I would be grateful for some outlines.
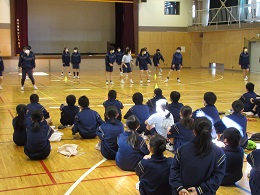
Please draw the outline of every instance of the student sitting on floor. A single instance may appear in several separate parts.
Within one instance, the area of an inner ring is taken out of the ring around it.
[[[120,134],[124,132],[124,125],[118,120],[117,119],[118,113],[118,109],[114,106],[110,106],[106,108],[106,112],[105,114],[108,120],[100,126],[98,132],[97,130],[97,135],[100,140],[98,144],[96,145],[96,149],[101,150],[101,153],[106,159],[113,160],[115,159],[117,151],[118,151],[117,139]]]
[[[247,92],[242,95],[239,100],[243,102],[244,107],[242,108],[244,108],[243,112],[252,112],[252,111],[254,107],[254,102],[253,104],[250,100],[251,98],[255,99],[257,96],[257,95],[254,91],[254,84],[250,82],[249,81],[246,85],[246,90]]]
[[[160,135],[156,135],[152,136],[149,143],[149,149],[152,154],[151,158],[146,159],[142,159],[138,164],[138,165],[135,169],[136,173],[139,178],[140,181],[139,186],[139,190],[141,195],[149,194],[150,195],[156,195],[160,194],[167,195],[171,195],[172,189],[171,191],[171,187],[169,183],[169,179],[170,169],[172,162],[173,158],[166,158],[163,154],[163,153],[166,149],[166,142],[165,138]]]
[[[89,99],[85,96],[81,96],[78,100],[78,104],[80,107],[81,111],[75,116],[74,123],[72,130],[73,135],[77,134],[78,132],[83,139],[88,139],[95,138],[96,136],[96,132],[97,132],[100,125],[104,123],[99,114],[95,111],[89,108]]]
[[[149,117],[150,116],[149,112],[149,108],[148,106],[143,104],[143,95],[139,92],[137,92],[133,94],[132,99],[135,104],[135,105],[130,108],[124,116],[124,119],[127,119],[129,116],[134,115],[137,117],[140,122],[140,126],[137,131],[140,134],[146,131],[146,126],[145,122]]]
[[[194,134],[192,129],[193,119],[191,118],[192,114],[192,108],[189,106],[183,106],[181,109],[180,113],[180,117],[181,117],[180,121],[176,123],[170,128],[168,132],[167,137],[168,138],[170,143],[167,149],[171,151],[176,151],[177,149],[178,148],[187,142],[189,142],[193,140],[194,138]]]
[[[70,126],[74,124],[74,119],[76,115],[79,111],[79,107],[77,106],[75,106],[76,101],[76,97],[73,95],[69,95],[66,97],[66,101],[67,105],[66,104],[62,104],[60,107],[61,113],[60,123],[63,125],[58,127],[60,128],[58,129],[62,129],[66,126],[70,125]]]
[[[232,128],[228,128],[224,131],[223,136],[225,146],[223,150],[226,156],[226,170],[225,175],[222,181],[221,185],[233,185],[242,178],[243,174],[242,170],[243,168],[244,154],[244,150],[239,145],[241,137],[240,133],[239,132],[236,128],[230,127]]]
[[[41,110],[43,113],[44,118],[48,124],[51,124],[52,120],[50,117],[49,113],[39,102],[39,96],[36,94],[32,94],[30,97],[30,104],[27,105],[28,115],[31,116],[32,112],[35,110]]]
[[[219,121],[214,124],[219,139],[220,137],[220,136],[226,128],[233,127],[237,129],[240,133],[242,137],[240,142],[240,146],[245,149],[247,145],[248,141],[248,138],[246,130],[247,128],[247,120],[245,116],[243,114],[242,116],[243,108],[243,103],[239,100],[237,100],[232,103],[233,113],[229,115],[224,117]]]
[[[27,109],[26,105],[22,104],[20,104],[16,106],[17,116],[13,119],[12,123],[14,131],[13,136],[13,140],[16,145],[20,146],[24,146],[26,143],[27,137],[26,126],[26,122],[25,118],[27,110]]]
[[[252,168],[250,172],[250,178],[249,183],[252,195],[259,195],[260,193],[260,159],[260,149],[257,149],[248,154],[246,160],[247,158],[248,163],[252,166]]]
[[[162,94],[162,90],[160,88],[156,88],[154,91],[154,97],[148,100],[146,104],[148,105],[150,114],[151,115],[155,113],[156,113],[156,102],[160,99],[166,99]]]
[[[41,110],[35,110],[31,113],[31,117],[27,116],[26,118],[27,130],[27,141],[25,146],[24,147],[24,151],[27,156],[32,160],[42,160],[48,157],[50,153],[51,149],[49,138],[50,138],[53,132],[53,129],[49,126],[44,118],[43,114]]]
[[[172,114],[174,119],[174,123],[177,123],[180,119],[180,111],[183,106],[185,106],[181,103],[179,103],[180,95],[180,93],[176,91],[172,91],[170,95],[170,98],[172,103],[168,105],[168,109],[171,114]]]
[[[136,132],[140,125],[140,123],[137,117],[133,115],[127,119],[126,124],[127,128],[124,132],[124,133],[120,134],[118,138],[118,151],[116,155],[116,162],[117,166],[123,170],[128,171],[134,171],[138,163],[142,160],[144,156],[149,154],[150,153],[145,142],[142,137],[139,136]]]

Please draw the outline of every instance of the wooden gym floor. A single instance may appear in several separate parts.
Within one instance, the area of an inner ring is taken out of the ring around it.
[[[134,70],[133,79],[136,83],[129,85],[129,78],[124,85],[119,84],[119,73],[117,68],[114,73],[114,79],[115,85],[105,85],[104,71],[88,72],[84,72],[80,73],[80,81],[74,81],[70,77],[65,83],[64,78],[60,77],[60,73],[49,73],[45,76],[35,76],[38,90],[33,90],[32,86],[29,80],[26,81],[24,93],[20,91],[20,76],[17,74],[4,73],[3,90],[0,91],[0,150],[2,153],[0,159],[0,193],[5,194],[64,194],[77,179],[92,167],[103,159],[101,153],[94,148],[98,139],[86,140],[72,140],[71,130],[67,129],[61,130],[64,134],[63,139],[59,142],[52,142],[52,151],[50,155],[46,160],[40,161],[30,161],[23,152],[23,147],[16,146],[12,141],[12,119],[16,114],[15,109],[16,105],[22,103],[26,104],[29,103],[29,96],[33,93],[37,93],[40,97],[40,102],[48,110],[55,126],[58,127],[60,114],[59,108],[60,104],[64,102],[67,95],[73,94],[78,98],[82,95],[86,95],[90,100],[90,107],[99,112],[103,118],[104,109],[102,103],[106,100],[108,91],[114,88],[118,93],[118,98],[125,106],[123,110],[123,115],[133,105],[131,97],[133,93],[138,91],[144,94],[145,101],[153,96],[153,91],[156,85],[162,89],[165,96],[169,102],[169,95],[172,90],[178,90],[181,94],[181,102],[195,109],[203,106],[203,94],[208,91],[214,91],[218,98],[216,105],[219,111],[225,111],[229,110],[232,102],[240,97],[245,91],[245,84],[240,71],[213,71],[206,69],[183,69],[181,73],[181,84],[176,83],[176,71],[172,75],[168,84],[164,83],[168,70],[163,69],[163,77],[154,77],[155,72],[153,66],[151,76],[151,83],[140,85],[138,71]],[[135,187],[138,178],[134,172],[126,172],[121,170],[116,166],[114,161],[107,160],[91,172],[75,189],[71,194],[139,194]],[[245,160],[243,178],[234,187],[220,187],[217,194],[239,195],[250,194],[250,190],[247,177],[248,167]],[[57,152],[57,148],[61,145],[71,143],[77,144],[83,155],[66,158]],[[249,135],[258,132],[259,122],[259,118],[250,118],[248,122],[248,129]],[[255,73],[250,73],[250,81],[254,83],[256,93],[260,91],[260,85],[259,74]],[[169,152],[165,152],[165,156],[174,156]]]

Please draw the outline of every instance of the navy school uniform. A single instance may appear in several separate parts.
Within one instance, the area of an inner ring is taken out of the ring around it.
[[[62,60],[63,66],[70,66],[70,53],[69,52],[65,52],[65,50],[62,54]]]
[[[139,54],[136,59],[136,65],[137,67],[139,64],[139,69],[142,70],[147,70],[148,63],[149,64],[151,65],[152,64],[149,56],[147,55],[145,55]]]
[[[146,103],[149,108],[149,112],[151,116],[153,114],[156,113],[156,101],[160,99],[167,99],[163,96],[157,96],[156,94],[156,96],[148,100]]]
[[[135,105],[129,109],[125,115],[124,114],[124,119],[127,119],[129,116],[134,115],[137,117],[140,122],[140,126],[138,130],[136,131],[139,133],[141,133],[145,131],[146,130],[146,126],[145,121],[150,117],[149,108],[147,105],[143,105],[144,104],[140,105]]]
[[[194,142],[189,142],[179,148],[178,149],[175,156],[171,167],[170,176],[169,182],[173,189],[172,195],[178,195],[180,190],[184,188],[187,189],[191,187],[195,187],[198,194],[199,195],[203,194],[207,195],[211,195],[216,194],[217,189],[218,189],[225,174],[225,170],[226,164],[225,155],[222,149],[221,149],[214,144],[212,144],[212,150],[206,155],[202,157],[195,154],[195,147]]]
[[[244,152],[243,148],[239,147],[232,147],[228,145],[223,148],[222,148],[226,156],[226,170],[225,175],[222,181],[221,185],[233,185],[242,178],[243,174],[242,169],[243,169],[244,157]]]
[[[24,151],[25,153],[30,159],[35,160],[41,160],[46,158],[49,156],[51,149],[49,138],[50,138],[53,132],[53,131],[49,126],[45,120],[41,122],[39,122],[40,126],[40,130],[36,132],[34,132],[32,131],[32,127],[34,123],[35,122],[31,121],[30,117],[26,117],[27,129],[27,141],[25,146],[24,147]]]
[[[89,108],[83,108],[81,112],[78,113],[75,117],[74,121],[74,125],[72,129],[72,131],[74,134],[78,132],[83,139],[88,139],[96,137],[96,132],[97,132],[100,125],[104,123],[100,116],[96,111],[92,110]]]
[[[240,132],[241,136],[240,146],[245,149],[247,145],[248,141],[248,138],[246,130],[247,128],[247,120],[245,116],[240,113],[233,112],[233,113],[229,115],[224,117],[219,121],[214,124],[215,129],[218,134],[222,134],[226,128],[232,127],[236,128]]]
[[[173,143],[174,151],[175,151],[181,146],[188,142],[191,142],[194,138],[194,134],[192,129],[188,129],[182,126],[180,122],[176,122],[171,128],[169,132],[171,132],[171,134],[166,136],[169,138],[174,138],[174,145]]]
[[[115,54],[116,58],[116,60],[115,60],[118,65],[121,65],[123,56],[124,54],[120,51],[119,53],[118,50]]]
[[[78,51],[77,53],[73,52],[71,55],[71,62],[73,66],[73,69],[79,69],[79,65],[81,62],[81,55]]]
[[[23,52],[25,51],[22,51],[19,56],[18,67],[21,68],[22,66],[22,55],[26,54]]]
[[[118,136],[118,151],[116,155],[116,162],[117,166],[123,170],[128,171],[134,171],[138,163],[142,160],[144,156],[149,154],[150,153],[145,142],[142,137],[138,136],[137,139],[138,139],[138,143],[136,148],[134,148],[129,144],[127,142],[128,137],[133,133],[131,132],[126,132],[126,131]]]
[[[4,65],[2,57],[0,57],[0,76],[3,76],[2,72],[4,71]]]
[[[246,160],[247,158],[248,163],[252,166],[252,168],[250,172],[250,178],[249,183],[252,195],[259,195],[260,193],[260,149],[257,149],[248,154]]]
[[[111,64],[113,64],[116,60],[116,55],[113,53],[108,52],[106,55],[105,59],[106,69],[107,72],[113,72],[113,66],[108,65]]]
[[[30,51],[29,55],[25,54],[26,53],[21,54],[20,59],[21,61],[19,63],[20,66],[18,67],[21,67],[23,69],[34,69],[36,65],[35,62],[35,57],[32,51],[31,53]]]
[[[66,106],[62,104],[60,108],[61,112],[61,114],[60,123],[64,126],[69,125],[73,125],[74,123],[74,119],[76,115],[79,111],[79,107],[77,106]]]
[[[30,117],[32,113],[34,110],[41,110],[43,113],[43,115],[45,119],[50,118],[49,112],[39,103],[30,103],[32,104],[28,104],[27,107],[28,113],[27,113]]]
[[[248,69],[249,67],[250,62],[249,59],[249,55],[246,51],[246,53],[242,52],[239,57],[239,65],[241,65],[241,68],[244,69]]]
[[[248,92],[246,93],[245,93],[241,96],[239,100],[241,100],[242,101],[244,105],[244,109],[243,112],[248,112],[252,111],[252,110],[254,106],[255,105],[251,103],[250,100],[251,98],[255,99],[257,96],[258,95],[254,92]]]
[[[111,99],[107,99],[109,100],[104,101],[103,105],[105,109],[110,106],[115,106],[117,108],[119,116],[117,118],[120,122],[122,119],[122,115],[121,108],[122,110],[124,106],[123,105],[119,100]],[[105,115],[105,119],[107,122],[107,118]]]
[[[16,123],[18,118],[17,116],[12,120],[13,130],[14,128],[13,139],[14,143],[19,146],[24,146],[26,144],[27,138],[26,124],[26,120],[24,120],[22,124],[18,124],[18,126]]]
[[[153,62],[154,66],[159,66],[157,65],[161,63],[158,61],[162,60],[164,63],[164,59],[162,55],[160,54],[162,53],[158,53],[156,52],[153,56]]]
[[[115,124],[112,124],[110,119],[105,123],[104,123],[100,126],[98,132],[97,130],[97,135],[101,141],[101,153],[106,159],[113,160],[115,159],[117,151],[118,151],[117,139],[120,134],[124,132],[124,125],[119,121],[117,119]]]
[[[167,195],[171,195],[172,191],[169,181],[170,168],[173,160],[173,158],[166,158],[163,154],[161,155],[157,155],[153,154],[150,159],[142,159],[138,164],[135,169],[137,176],[139,176],[140,183],[139,186],[139,190],[141,195],[160,195],[158,194]]]
[[[172,103],[168,105],[168,111],[173,115],[174,119],[174,123],[177,123],[180,119],[180,111],[181,109],[184,105],[182,103],[176,102],[172,102]]]
[[[172,62],[171,66],[172,65],[175,65],[175,68],[172,68],[172,66],[171,67],[171,69],[173,69],[179,70],[180,68],[181,65],[182,67],[182,59],[183,61],[182,54],[181,53],[175,52],[173,55]]]

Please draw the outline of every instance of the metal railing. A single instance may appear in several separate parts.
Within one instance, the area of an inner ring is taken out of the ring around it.
[[[234,23],[238,23],[240,28],[240,23],[253,22],[260,22],[260,3],[256,3],[255,5],[248,4],[228,7],[224,6],[217,8],[206,10],[197,10],[193,12],[191,10],[189,13],[192,18],[192,26],[205,26],[212,25],[227,24],[229,25]]]

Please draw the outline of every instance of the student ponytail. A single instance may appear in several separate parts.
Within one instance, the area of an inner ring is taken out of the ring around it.
[[[138,119],[135,115],[131,115],[131,116],[127,118],[126,125],[131,132],[131,135],[128,137],[127,142],[130,145],[134,148],[136,148],[138,145],[138,135],[136,131],[140,125],[140,123]]]
[[[197,118],[196,118],[193,124],[193,128],[195,132],[196,137],[194,142],[195,146],[195,154],[199,156],[204,156],[208,154],[212,149],[212,138],[211,134],[212,130],[212,124],[210,120],[205,117],[199,117]]]
[[[20,105],[17,105],[16,109],[17,113],[17,119],[15,123],[16,128],[19,130],[21,130],[25,128],[25,122],[24,124],[25,119],[25,115],[27,111],[27,109],[26,105],[22,104],[18,104]]]
[[[192,113],[192,109],[191,107],[186,105],[187,106],[184,106],[182,107],[180,112],[181,114],[180,124],[187,129],[192,129],[193,119],[191,117]]]
[[[33,110],[31,117],[33,121],[32,130],[33,132],[37,132],[40,131],[40,122],[41,122],[43,118],[43,114],[41,110],[35,110],[34,112]]]
[[[110,120],[111,124],[115,125],[117,122],[116,118],[118,115],[118,109],[114,106],[110,106],[106,108],[106,113],[105,111],[106,118],[107,116]]]

